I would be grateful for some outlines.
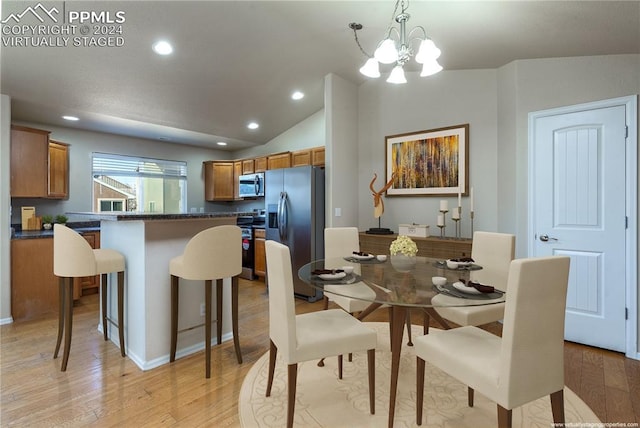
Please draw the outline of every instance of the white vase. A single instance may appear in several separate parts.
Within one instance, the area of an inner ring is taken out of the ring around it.
[[[43,228],[46,230],[50,230],[52,228],[52,224],[48,223],[44,223],[46,224],[43,224]]]
[[[412,270],[416,263],[416,259],[415,256],[408,256],[401,254],[391,255],[390,261],[395,270],[402,272],[408,272]]]

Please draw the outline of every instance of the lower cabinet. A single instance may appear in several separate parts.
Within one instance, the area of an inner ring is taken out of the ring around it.
[[[59,279],[53,274],[53,237],[48,238],[26,239],[11,239],[11,300],[12,316],[14,320],[23,320],[35,318],[50,313],[57,313],[59,309]],[[74,282],[74,299],[78,299],[84,294],[98,292],[99,278],[96,276],[83,278],[77,278]],[[83,235],[94,249],[100,247],[100,232],[90,232]]]
[[[256,229],[254,232],[254,271],[255,275],[263,279],[265,278],[266,274],[266,262],[265,241],[266,233],[264,229]]]

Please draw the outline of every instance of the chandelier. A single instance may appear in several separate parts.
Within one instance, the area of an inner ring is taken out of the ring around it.
[[[348,27],[353,30],[356,43],[362,52],[368,59],[359,71],[367,77],[376,78],[380,77],[379,64],[395,64],[387,80],[390,83],[401,84],[407,82],[405,77],[404,66],[414,54],[413,43],[420,41],[418,50],[414,60],[422,66],[421,77],[429,76],[439,72],[444,68],[436,61],[442,52],[427,35],[425,29],[421,26],[416,26],[407,33],[407,22],[411,16],[406,12],[410,1],[397,0],[395,6],[390,24],[385,33],[384,39],[378,44],[373,56],[368,54],[362,47],[358,39],[357,31],[364,27],[358,23],[350,23]],[[400,25],[399,29],[393,26],[394,20]],[[402,12],[397,14],[399,6]],[[420,34],[414,37],[415,32]]]

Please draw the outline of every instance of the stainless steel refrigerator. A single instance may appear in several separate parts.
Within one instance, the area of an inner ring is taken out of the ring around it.
[[[325,196],[325,184],[324,169],[310,166],[271,170],[265,171],[266,239],[283,243],[289,247],[292,260],[294,287],[294,292],[297,297],[306,299],[311,302],[318,300],[322,297],[322,292],[306,284],[299,279],[297,273],[300,267],[313,260],[323,258],[324,254]]]

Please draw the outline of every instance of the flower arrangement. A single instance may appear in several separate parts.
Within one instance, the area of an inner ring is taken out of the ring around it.
[[[413,257],[417,255],[418,249],[416,243],[409,237],[405,235],[400,235],[391,243],[390,247],[390,251],[391,255],[397,255],[401,254],[409,257]]]

